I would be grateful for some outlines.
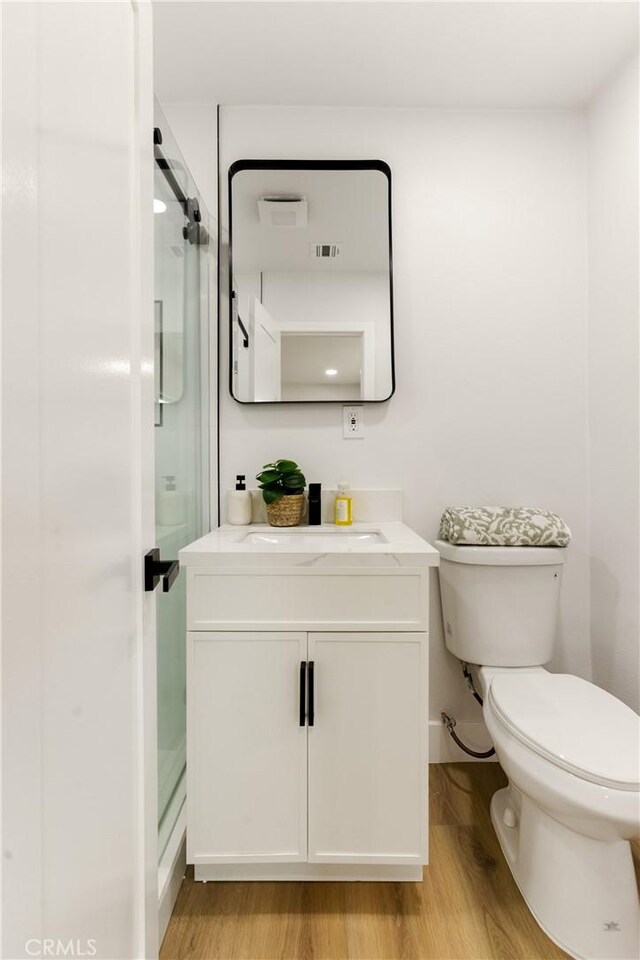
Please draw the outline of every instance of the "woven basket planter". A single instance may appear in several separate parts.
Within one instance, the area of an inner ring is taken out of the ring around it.
[[[299,525],[301,521],[303,513],[305,499],[304,494],[295,494],[291,495],[285,495],[273,503],[266,505],[266,509],[268,522],[271,526],[282,527],[287,527]]]

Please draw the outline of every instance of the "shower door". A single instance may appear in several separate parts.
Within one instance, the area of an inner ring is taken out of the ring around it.
[[[179,549],[209,530],[208,451],[208,300],[210,260],[213,249],[208,233],[208,216],[162,112],[156,106],[154,219],[155,231],[155,448],[156,544],[162,560],[176,560]],[[157,588],[158,720],[158,852],[160,861],[175,831],[185,799],[186,730],[185,575],[182,570],[168,592]]]

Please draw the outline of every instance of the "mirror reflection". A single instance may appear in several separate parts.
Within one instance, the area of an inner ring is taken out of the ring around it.
[[[276,402],[387,400],[394,388],[390,243],[390,171],[384,162],[237,161],[229,172],[231,287],[230,385],[233,398],[246,403]]]

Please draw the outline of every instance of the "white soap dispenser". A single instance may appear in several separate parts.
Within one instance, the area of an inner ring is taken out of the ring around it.
[[[245,479],[245,475],[237,475],[236,480],[236,486],[235,490],[228,493],[227,509],[227,515],[228,523],[232,525],[247,525],[251,523],[252,515],[252,502],[251,493],[246,488]]]
[[[165,489],[157,492],[156,501],[156,513],[157,523],[163,526],[177,526],[185,522],[186,507],[184,494],[176,489],[176,475],[166,475],[162,478],[165,482]]]

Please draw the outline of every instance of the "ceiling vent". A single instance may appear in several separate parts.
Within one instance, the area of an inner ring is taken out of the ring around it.
[[[343,243],[313,243],[309,244],[309,251],[311,259],[324,260],[328,260],[337,259],[340,255],[342,251]]]
[[[258,202],[260,225],[270,227],[303,228],[307,227],[307,210],[308,204],[307,200],[299,196],[271,196],[262,198]]]

